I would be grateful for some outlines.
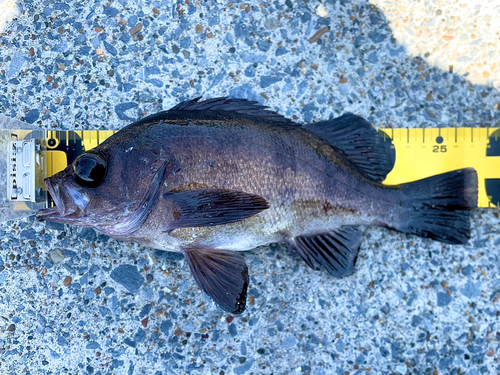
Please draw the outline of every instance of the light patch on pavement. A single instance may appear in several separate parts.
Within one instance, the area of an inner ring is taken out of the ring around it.
[[[15,0],[0,0],[0,33],[6,32],[6,25],[12,20],[20,15],[20,10],[19,6]]]
[[[471,1],[459,0],[418,1],[414,0],[370,0],[370,2],[380,8],[389,22],[393,33],[398,42],[406,48],[409,54],[422,57],[430,64],[445,70],[465,76],[472,83],[492,86],[500,89],[500,66],[499,59],[500,29],[500,3],[496,0],[475,0]]]

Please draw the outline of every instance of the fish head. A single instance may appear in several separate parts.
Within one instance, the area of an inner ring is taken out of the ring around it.
[[[119,143],[115,142],[105,143],[80,155],[69,165],[65,169],[54,175],[45,179],[47,189],[54,203],[54,207],[41,210],[37,213],[37,219],[67,224],[92,227],[107,233],[106,229],[126,220],[144,203],[144,197],[158,168],[159,162],[166,158],[160,158],[157,153],[149,147],[144,147],[136,140]]]

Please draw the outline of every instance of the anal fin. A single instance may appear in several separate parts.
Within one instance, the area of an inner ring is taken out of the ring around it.
[[[249,282],[248,272],[248,268],[243,257],[236,252],[224,250],[202,249],[193,249],[184,251],[189,267],[194,278],[199,287],[221,308],[230,313],[239,314],[245,311],[247,290]]]
[[[362,239],[362,231],[359,227],[351,226],[343,226],[335,230],[327,233],[310,236],[299,236],[288,242],[289,247],[298,252],[301,257],[310,267],[314,267],[314,261],[323,266],[332,276],[340,278],[352,274],[355,268],[355,264],[361,243]]]

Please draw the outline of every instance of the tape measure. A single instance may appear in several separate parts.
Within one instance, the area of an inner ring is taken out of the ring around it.
[[[478,175],[478,207],[495,207],[500,205],[500,129],[496,128],[426,128],[404,129],[381,129],[391,139],[395,149],[396,158],[394,167],[383,182],[387,185],[394,185],[417,180],[454,170],[469,167],[475,168]]]
[[[62,170],[74,160],[77,156],[85,151],[96,147],[105,140],[117,131],[48,131],[46,141],[46,175],[48,177]]]
[[[395,150],[395,165],[383,183],[387,185],[395,185],[413,181],[465,167],[475,168],[478,174],[478,207],[493,207],[500,206],[500,128],[432,128],[400,129],[380,129],[387,141],[391,141]],[[14,210],[36,210],[49,207],[53,204],[42,180],[62,170],[80,154],[99,145],[117,131],[76,131],[10,130],[7,194]]]
[[[49,195],[43,180],[57,173],[73,162],[78,155],[97,146],[117,131],[58,131],[30,130],[9,130],[10,140],[7,147],[8,154],[7,173],[7,196],[14,211],[38,211],[39,209],[52,207],[53,203]]]

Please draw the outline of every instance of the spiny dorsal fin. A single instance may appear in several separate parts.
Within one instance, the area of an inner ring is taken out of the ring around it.
[[[275,112],[270,110],[254,101],[249,101],[245,99],[233,99],[224,97],[220,97],[202,101],[198,98],[183,102],[178,104],[164,114],[169,117],[182,115],[183,119],[187,115],[194,115],[194,112],[202,113],[205,119],[211,114],[219,112],[223,112],[227,116],[233,115],[241,118],[243,116],[271,122],[290,125],[295,123]]]
[[[350,113],[347,113],[339,117],[331,120],[305,125],[304,127],[313,132],[340,150],[353,162],[361,169],[365,176],[377,182],[382,182],[393,167],[395,162],[395,152],[390,138],[380,134],[370,123],[361,117]]]

